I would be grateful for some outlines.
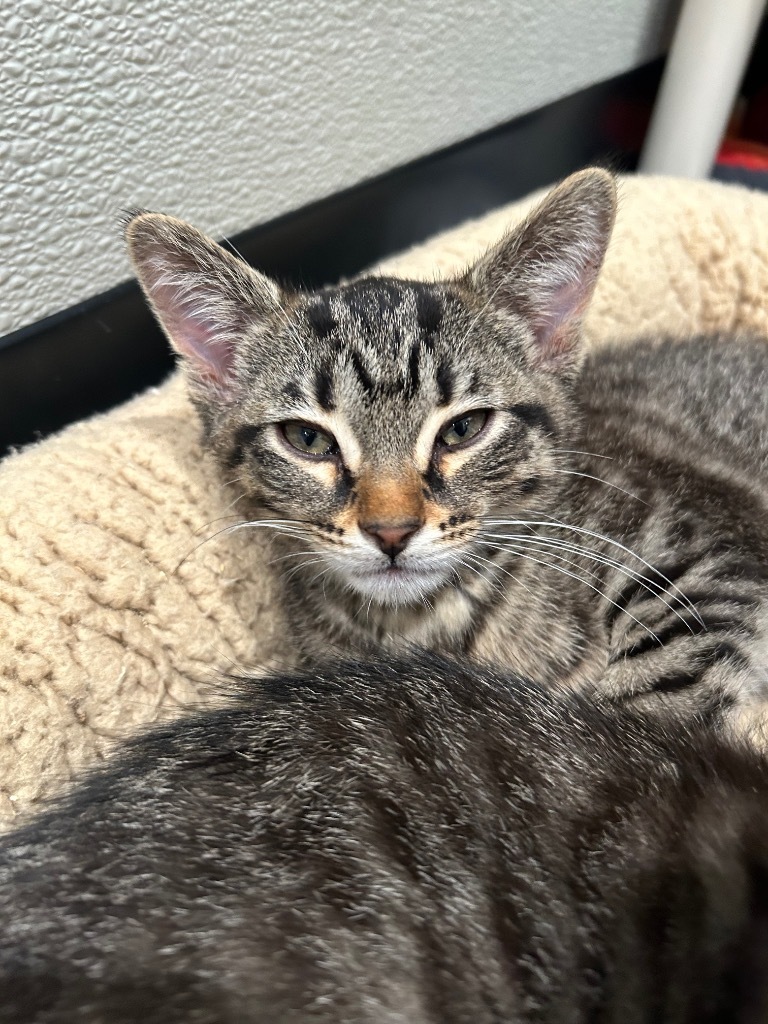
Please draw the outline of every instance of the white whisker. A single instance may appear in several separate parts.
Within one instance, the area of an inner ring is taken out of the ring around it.
[[[310,585],[319,579],[323,578],[328,575],[331,571],[331,566],[327,566],[318,573],[313,576],[309,582]],[[311,562],[304,563],[305,565],[316,564],[317,562],[321,562],[324,560],[321,558],[315,560]]]
[[[298,565],[293,567],[286,572],[282,573],[283,579],[288,580],[296,573],[301,570],[302,570],[311,565],[318,564],[324,561],[324,559],[320,557],[315,559],[303,562]],[[329,567],[327,571],[331,571]]]
[[[197,536],[203,531],[218,522],[220,522],[225,519],[240,519],[240,513],[230,513],[215,518],[205,523],[199,527],[193,532],[193,536]]]
[[[458,564],[470,570],[480,577],[483,581],[487,583],[501,594],[502,591],[498,584],[494,581],[488,578],[486,574],[468,562],[464,560],[467,557],[472,557],[466,551],[463,558],[458,559]]]
[[[658,600],[683,623],[692,635],[695,631],[692,626],[674,606],[666,598],[666,592],[662,585],[631,569],[623,563],[601,553],[596,553],[588,548],[555,538],[538,535],[512,534],[502,535],[505,539],[525,545],[534,544],[551,549],[561,549],[603,565],[620,573],[636,582],[654,598]],[[576,565],[583,571],[597,579],[602,579],[599,575],[576,562],[561,555],[559,557],[570,564]],[[489,545],[500,550],[505,549],[503,545]],[[498,537],[499,535],[489,534],[488,537]]]
[[[644,623],[631,613],[624,609],[614,601],[603,591],[578,575],[560,566],[544,560],[536,558],[517,549],[514,553],[519,557],[529,560],[562,573],[574,579],[588,587],[613,605],[622,611],[638,625],[649,633],[650,636],[661,646],[663,645],[657,635]]]
[[[268,561],[266,564],[271,566],[283,560],[311,555],[316,556],[320,553],[316,549],[306,550],[293,552],[279,556]]]
[[[184,555],[171,572],[173,576],[187,560],[204,545],[224,535],[236,532],[242,529],[263,527],[270,528],[277,532],[292,536],[308,536],[307,531],[295,526],[289,525],[300,521],[286,520],[268,520],[250,520],[229,526],[217,531],[209,537],[205,538]]]
[[[474,552],[464,552],[464,557],[471,557],[492,566],[495,570],[499,571],[510,577],[516,584],[520,586],[533,596],[535,596],[531,590],[516,576],[507,569],[490,559],[485,558]]]
[[[593,475],[572,470],[560,469],[553,469],[552,472],[558,473],[564,475],[568,475],[580,477],[598,482],[621,492],[647,506],[650,504],[632,492],[612,482]]]
[[[602,454],[579,450],[574,450],[558,448],[553,448],[552,451],[559,454],[579,454],[613,461],[614,457]]]
[[[497,526],[550,527],[554,526],[602,541],[615,547],[637,560],[667,584],[683,603],[693,614],[703,629],[705,625],[696,607],[679,587],[644,558],[628,547],[615,539],[584,527],[579,527],[565,523],[546,513],[538,511],[532,514],[548,518],[539,520],[501,519],[483,518],[483,522],[489,526]],[[506,535],[498,535],[488,534],[494,538],[505,539]]]

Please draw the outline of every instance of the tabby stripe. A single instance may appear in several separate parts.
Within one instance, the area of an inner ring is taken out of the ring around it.
[[[675,583],[692,570],[700,560],[698,556],[691,556],[684,559],[678,559],[669,563],[663,563],[648,569],[644,574],[651,581],[661,587],[665,588],[671,583]],[[682,600],[678,595],[676,600]]]
[[[735,669],[746,669],[749,665],[749,659],[742,654],[732,642],[728,641],[720,641],[704,652],[708,665],[723,660],[729,660]]]
[[[406,391],[410,396],[415,395],[420,385],[420,343],[416,341],[412,343],[409,357],[408,372],[408,380],[406,384]]]
[[[439,328],[443,317],[443,311],[440,298],[430,289],[416,286],[415,291],[415,297],[417,320],[419,326],[426,336],[436,333]]]
[[[335,403],[333,397],[333,387],[331,373],[329,367],[317,367],[314,383],[316,401],[320,407],[326,411],[332,411],[335,407]]]
[[[454,377],[451,368],[445,361],[441,361],[437,368],[436,376],[436,380],[438,391],[438,399],[440,404],[447,405],[452,401],[455,386]]]
[[[235,432],[233,445],[225,460],[228,467],[233,468],[242,462],[245,456],[246,450],[251,447],[263,430],[263,426],[253,425],[246,425],[241,427]]]
[[[374,382],[362,362],[360,354],[355,350],[349,351],[349,359],[363,389],[366,393],[371,394],[375,388]]]
[[[535,403],[528,404],[518,404],[510,407],[508,411],[530,428],[538,428],[548,435],[555,436],[556,432],[551,419],[546,409],[542,405]]]
[[[318,296],[312,304],[308,306],[305,312],[310,325],[317,336],[321,339],[327,338],[333,331],[338,326],[331,309],[330,303],[327,297],[323,296]]]
[[[738,621],[731,619],[708,619],[702,615],[701,619],[692,615],[683,615],[675,618],[665,629],[654,629],[653,635],[646,634],[622,651],[612,656],[611,662],[621,660],[625,657],[637,657],[666,644],[671,640],[681,637],[688,637],[692,635],[691,630],[697,635],[701,635],[704,631],[711,632],[719,630],[736,630],[743,629],[743,625]]]
[[[631,577],[614,598],[614,602],[606,612],[606,625],[612,626],[620,614],[626,611],[631,602],[637,597],[643,599],[647,598],[647,584],[654,585],[659,588],[660,592],[665,594],[673,607],[677,606],[688,607],[687,600],[673,593],[667,593],[668,584],[673,584],[693,568],[696,560],[677,561],[660,569],[643,568],[642,574],[648,584]],[[707,594],[708,600],[712,594]]]
[[[624,613],[635,597],[639,596],[641,591],[645,594],[645,585],[633,578],[630,578],[617,594],[612,598],[612,602],[605,611],[605,624],[609,629],[613,627],[620,615]]]
[[[341,463],[338,471],[335,488],[335,495],[338,501],[346,502],[353,491],[355,486],[356,480],[354,476],[350,471],[347,466]]]
[[[445,480],[436,463],[432,461],[424,474],[423,478],[430,492],[437,493],[445,489]]]
[[[686,601],[675,595],[669,595],[686,608],[688,600],[694,605],[701,605],[730,604],[740,608],[746,608],[757,609],[758,602],[755,598],[742,595],[713,593],[711,589],[705,590],[693,590],[686,588],[685,593]]]
[[[698,652],[696,656],[698,667],[693,669],[663,675],[656,679],[652,688],[654,692],[661,693],[678,691],[695,685],[701,681],[703,673],[715,663],[726,659],[731,661],[734,668],[744,668],[748,667],[748,661],[736,648],[732,643],[725,641],[713,645],[710,649]]]
[[[700,683],[703,669],[673,673],[656,679],[652,688],[654,693],[666,693],[678,691],[694,686]]]

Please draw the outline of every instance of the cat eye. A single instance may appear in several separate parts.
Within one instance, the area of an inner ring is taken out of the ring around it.
[[[438,434],[438,441],[444,446],[454,448],[463,444],[478,435],[489,419],[489,414],[487,410],[476,410],[467,413],[446,425]]]
[[[338,453],[338,446],[334,437],[330,434],[313,425],[299,421],[288,421],[279,425],[285,439],[291,446],[304,455],[320,458],[333,456]]]

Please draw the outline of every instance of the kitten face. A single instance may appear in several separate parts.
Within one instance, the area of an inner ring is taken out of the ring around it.
[[[399,606],[426,600],[436,589],[481,571],[491,552],[482,547],[488,516],[514,517],[547,504],[557,487],[557,449],[572,417],[567,391],[578,363],[578,324],[600,265],[613,215],[613,185],[608,175],[595,171],[575,176],[517,231],[457,281],[431,284],[371,277],[309,295],[287,294],[182,222],[157,215],[140,215],[128,225],[129,247],[143,285],[169,337],[188,363],[191,387],[211,444],[252,519],[270,519],[286,551],[284,566],[328,578],[372,603]]]
[[[264,508],[274,517],[301,522],[304,544],[341,583],[373,601],[394,604],[419,600],[466,567],[481,530],[483,516],[530,507],[552,483],[556,438],[568,415],[561,386],[553,377],[538,381],[524,354],[525,329],[515,347],[510,341],[511,323],[503,322],[457,286],[370,279],[303,298],[255,344],[261,356],[241,368],[241,395],[211,423],[211,441],[232,472],[254,515]],[[496,336],[504,358],[496,358],[488,340]]]

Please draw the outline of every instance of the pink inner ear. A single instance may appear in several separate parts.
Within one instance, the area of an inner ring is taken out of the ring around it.
[[[181,297],[172,287],[157,285],[151,291],[153,300],[174,346],[179,353],[188,360],[197,375],[214,383],[225,390],[230,385],[234,350],[233,325],[227,322],[220,309],[221,298],[217,309],[216,300],[202,288],[185,294]]]
[[[533,313],[532,324],[538,345],[540,362],[559,362],[579,345],[579,324],[590,298],[595,277],[594,273],[590,268],[581,271],[578,277],[553,288],[543,295]]]

